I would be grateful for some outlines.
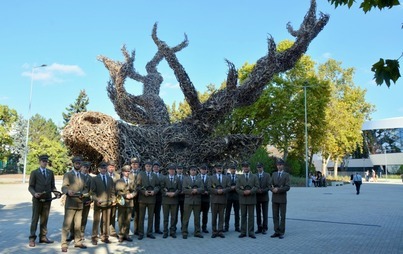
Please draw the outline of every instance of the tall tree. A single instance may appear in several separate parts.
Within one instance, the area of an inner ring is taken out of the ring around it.
[[[12,144],[12,142],[11,132],[13,124],[17,121],[18,117],[16,110],[12,109],[5,105],[0,105],[0,160],[4,160],[3,159],[10,154],[8,147]]]
[[[324,134],[323,124],[324,118],[324,109],[327,105],[329,94],[329,90],[326,83],[319,80],[315,77],[315,64],[309,56],[303,55],[293,68],[277,76],[266,86],[258,100],[250,106],[237,109],[223,121],[219,131],[224,132],[236,133],[240,132],[244,133],[261,134],[264,138],[263,144],[274,146],[283,153],[283,158],[286,159],[290,151],[303,159],[305,139],[304,140],[305,115],[304,104],[305,100],[303,87],[308,85],[307,96],[307,106],[309,133],[309,140],[311,155],[319,150],[319,146]],[[239,71],[240,84],[244,80],[253,69],[255,65],[246,63]],[[290,41],[284,41],[279,44],[277,49],[281,51],[291,47],[293,43]]]
[[[62,113],[63,118],[64,122],[64,126],[66,126],[70,120],[71,116],[76,113],[85,112],[87,111],[87,106],[89,103],[89,99],[85,91],[86,90],[81,90],[76,100],[73,104],[71,104],[66,108],[67,112],[68,113]]]
[[[328,82],[331,90],[331,98],[326,110],[326,138],[322,142],[322,171],[326,174],[326,166],[331,158],[335,163],[335,175],[337,175],[337,167],[343,157],[352,153],[358,146],[362,148],[363,142],[361,131],[363,122],[368,119],[375,106],[365,101],[365,95],[366,91],[356,86],[353,81],[354,69],[352,68],[343,69],[340,62],[331,59],[319,66],[318,74],[320,79]]]
[[[21,115],[19,115],[17,121],[13,124],[12,131],[12,137],[13,141],[11,146],[10,147],[10,152],[19,158],[18,164],[22,166],[24,162],[23,159],[25,154],[26,148],[25,150],[26,144],[26,136],[27,120]]]
[[[400,68],[399,61],[403,54],[402,54],[396,59],[386,59],[380,58],[380,60],[372,65],[371,71],[375,72],[374,73],[374,78],[377,85],[381,85],[384,81],[389,88],[390,86],[390,81],[393,81],[395,83],[401,77],[399,69]],[[399,0],[363,0],[360,5],[360,8],[366,13],[373,8],[377,8],[381,10],[385,8],[389,8],[395,7],[400,5]],[[349,9],[357,0],[327,0],[337,8],[338,6],[347,5]]]
[[[48,154],[51,158],[51,166],[55,173],[60,174],[64,173],[69,161],[68,153],[67,149],[61,140],[61,136],[57,127],[55,123],[51,119],[47,120],[39,114],[35,114],[31,119],[30,129],[29,150],[27,162],[27,173],[29,173],[33,170],[38,167],[38,156],[41,154]]]

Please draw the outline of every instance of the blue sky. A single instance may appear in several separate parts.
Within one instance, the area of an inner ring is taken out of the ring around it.
[[[309,6],[310,0],[222,0],[218,1],[152,0],[119,0],[115,1],[97,0],[72,0],[66,1],[44,0],[14,0],[0,2],[1,62],[0,103],[15,109],[26,118],[28,113],[32,66],[47,64],[47,68],[37,68],[34,73],[31,115],[38,113],[60,126],[63,122],[62,113],[77,97],[81,89],[85,89],[90,99],[88,110],[102,112],[117,118],[106,92],[106,86],[109,79],[108,71],[97,59],[98,54],[122,61],[121,46],[126,43],[128,51],[136,50],[135,67],[140,74],[145,74],[145,64],[155,55],[156,47],[151,38],[153,23],[158,22],[158,36],[172,46],[176,45],[184,39],[184,33],[188,34],[189,46],[176,54],[198,90],[203,92],[209,83],[218,85],[226,78],[227,66],[224,59],[230,60],[239,68],[246,62],[252,63],[267,53],[267,37],[271,34],[277,42],[294,38],[287,33],[286,25],[289,21],[297,30]],[[318,63],[324,63],[329,57],[342,62],[343,68],[354,67],[356,71],[354,80],[357,86],[367,89],[366,101],[376,105],[377,111],[371,115],[373,120],[403,116],[403,77],[388,89],[386,85],[378,86],[374,83],[371,65],[381,57],[397,59],[403,51],[402,6],[389,10],[374,10],[365,14],[356,6],[349,10],[345,7],[335,9],[325,0],[318,0],[318,11],[330,14],[330,22],[310,46],[307,53]],[[160,94],[166,103],[183,101],[183,95],[172,72],[164,60],[158,67],[164,78]],[[128,91],[139,95],[142,91],[141,84],[130,80],[125,83]]]

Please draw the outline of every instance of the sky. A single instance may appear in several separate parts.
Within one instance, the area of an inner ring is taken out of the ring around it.
[[[59,126],[63,125],[62,113],[75,101],[81,90],[85,89],[90,101],[87,110],[102,112],[118,119],[106,90],[109,74],[103,63],[97,60],[97,56],[103,55],[117,61],[124,61],[121,49],[124,44],[129,51],[136,50],[135,68],[141,74],[146,74],[145,66],[156,53],[156,47],[151,38],[153,24],[158,22],[158,36],[172,47],[182,42],[186,33],[190,44],[176,55],[198,91],[204,92],[208,84],[220,85],[225,79],[228,70],[225,59],[233,62],[238,69],[246,62],[253,63],[267,53],[267,38],[271,35],[277,43],[294,38],[285,30],[287,22],[298,29],[309,7],[310,0],[219,0],[190,1],[186,0],[85,0],[56,1],[52,0],[14,0],[0,2],[0,74],[0,103],[14,109],[25,118],[38,113],[47,119],[51,119]],[[403,53],[403,6],[380,11],[376,9],[366,14],[356,5],[349,9],[345,7],[334,8],[327,0],[317,0],[317,11],[329,14],[331,19],[324,29],[314,40],[306,53],[319,65],[330,58],[342,62],[342,68],[355,68],[354,83],[367,91],[366,101],[375,105],[376,110],[371,116],[372,120],[403,116],[403,77],[389,88],[385,85],[376,86],[370,66],[381,58],[397,59]],[[183,95],[172,71],[163,60],[157,68],[164,78],[160,94],[166,104],[183,101]],[[127,91],[137,95],[142,93],[142,84],[128,79],[125,84]],[[32,84],[32,98],[29,92]],[[44,64],[48,66],[35,68]]]

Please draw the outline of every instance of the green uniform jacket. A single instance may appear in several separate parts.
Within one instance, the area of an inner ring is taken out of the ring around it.
[[[245,174],[238,175],[238,180],[236,184],[236,188],[237,192],[239,195],[239,201],[240,205],[251,205],[256,204],[256,192],[259,187],[259,184],[258,179],[255,174],[249,173],[249,178],[247,182],[246,179]],[[244,195],[244,190],[248,190],[246,189],[251,189],[251,194],[247,196]]]
[[[279,178],[278,174],[280,174],[278,172],[274,172],[272,176],[271,182],[271,186],[270,190],[271,190],[275,187],[279,188],[278,189],[278,192],[272,194],[272,202],[275,203],[287,203],[287,193],[290,189],[290,175],[287,173],[283,171],[280,178]]]
[[[178,197],[180,185],[179,181],[176,176],[173,176],[173,182],[171,183],[169,176],[170,175],[167,176],[162,178],[161,182],[160,183],[161,188],[160,190],[162,193],[162,204],[178,204]],[[165,194],[168,192],[173,192],[175,193],[173,197],[169,197]]]
[[[125,200],[125,205],[124,203],[123,207],[133,207],[134,205],[134,197],[130,199],[127,199],[126,195],[129,194],[137,195],[136,187],[136,183],[132,180],[131,180],[129,176],[128,183],[127,185],[123,177],[116,181],[115,188],[117,199],[119,199],[119,197],[123,197]],[[117,204],[120,206],[123,206],[119,204]]]
[[[200,178],[195,177],[195,182],[193,183],[191,178],[190,176],[183,178],[183,188],[182,190],[185,195],[184,205],[185,204],[201,205],[201,194],[204,189],[204,186]],[[197,190],[197,194],[190,194],[195,187]]]
[[[158,193],[159,189],[159,181],[157,175],[151,172],[150,171],[150,176],[148,179],[147,174],[145,171],[141,171],[137,178],[137,185],[139,197],[138,200],[139,203],[151,204],[155,204],[156,200],[156,194]],[[151,190],[155,191],[153,196],[145,196],[145,194],[147,190]]]
[[[106,189],[105,187],[102,178],[102,174],[99,174],[99,175],[93,178],[92,198],[95,206],[98,206],[98,202],[102,202],[100,206],[98,207],[107,207],[112,205],[112,202],[116,201],[115,200],[115,193],[113,180],[109,175],[105,174],[107,181]]]
[[[227,202],[227,194],[230,190],[231,182],[229,178],[225,175],[221,174],[222,179],[220,184],[217,174],[212,176],[209,179],[208,190],[210,194],[210,200],[212,204],[226,204]],[[222,189],[223,193],[222,194],[218,194],[218,189]]]
[[[64,174],[63,180],[62,187],[61,189],[62,193],[66,194],[65,208],[70,209],[83,209],[83,200],[78,196],[81,194],[88,194],[88,188],[86,178],[81,172],[77,172],[80,176],[79,179],[76,175],[75,171],[73,170],[72,170]],[[72,196],[68,196],[68,191],[72,191],[77,194],[75,194]]]

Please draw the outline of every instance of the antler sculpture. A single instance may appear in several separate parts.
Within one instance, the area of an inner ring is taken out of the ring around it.
[[[116,122],[113,132],[118,133],[118,151],[105,153],[105,148],[86,144],[86,150],[90,146],[92,151],[97,151],[101,158],[115,153],[116,158],[111,158],[123,163],[135,156],[142,158],[157,159],[164,163],[175,162],[194,164],[244,158],[254,152],[259,146],[261,142],[261,137],[240,134],[221,137],[212,136],[216,124],[235,108],[252,104],[256,101],[266,84],[267,85],[274,75],[285,71],[293,67],[301,56],[306,52],[311,41],[315,38],[328,22],[329,16],[321,13],[316,18],[316,0],[311,0],[311,5],[299,29],[295,30],[287,23],[287,28],[290,34],[296,38],[292,47],[282,52],[276,51],[276,45],[272,36],[268,40],[268,54],[258,60],[252,72],[242,84],[238,84],[238,76],[236,68],[231,62],[227,61],[229,68],[226,87],[211,95],[209,99],[203,103],[199,100],[195,87],[175,54],[188,45],[188,40],[186,34],[184,40],[175,47],[170,47],[157,36],[157,23],[152,30],[152,38],[158,49],[156,54],[146,66],[147,75],[140,75],[134,67],[135,52],[128,53],[125,46],[121,49],[126,62],[115,61],[103,56],[98,57],[109,71],[111,78],[107,87],[107,91],[117,113],[122,120]],[[177,78],[181,89],[191,109],[191,114],[179,123],[170,124],[167,108],[159,94],[163,79],[157,68],[158,64],[165,59]],[[91,123],[83,121],[95,112],[88,112],[75,115],[63,133],[66,143],[74,153],[83,153],[81,148],[77,145],[79,141],[80,125],[87,126]],[[128,77],[143,84],[143,94],[136,96],[128,93],[123,85]],[[98,124],[108,117],[96,115],[99,119]],[[110,135],[104,138],[109,140],[114,135]]]

